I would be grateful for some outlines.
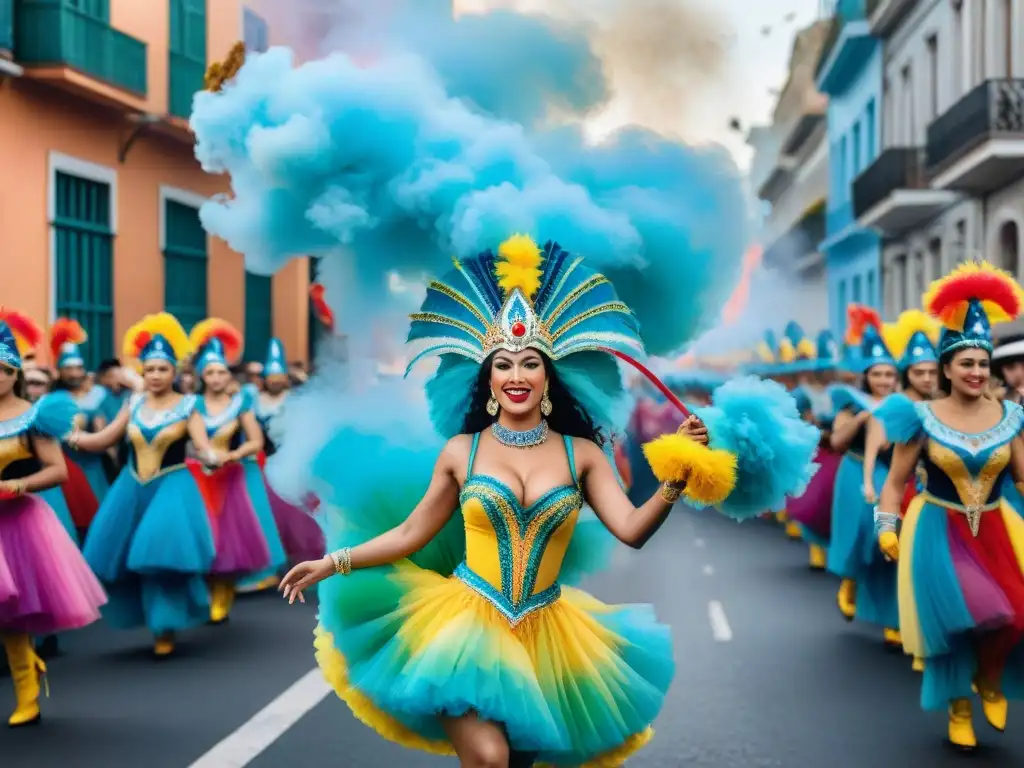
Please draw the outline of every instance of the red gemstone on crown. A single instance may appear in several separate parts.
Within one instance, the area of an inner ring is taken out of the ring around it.
[[[511,327],[511,332],[513,336],[518,337],[523,337],[526,333],[526,329],[525,325],[521,322],[517,321]]]

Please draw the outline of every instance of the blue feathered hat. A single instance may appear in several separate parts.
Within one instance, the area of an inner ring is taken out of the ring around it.
[[[756,359],[747,369],[749,373],[762,376],[769,376],[773,374],[777,366],[778,340],[773,330],[769,329],[764,332],[762,340],[755,349]]]
[[[925,310],[944,325],[944,331],[940,339],[938,353],[941,358],[962,348],[981,348],[991,353],[994,348],[991,329],[993,324],[1012,321],[1020,314],[1024,297],[1024,293],[1012,275],[985,262],[966,262],[948,275],[932,283],[924,297]]]
[[[152,360],[164,360],[175,366],[188,358],[192,351],[188,335],[174,316],[164,311],[156,314],[147,316],[130,328],[125,335],[123,345],[123,353],[125,357],[134,358],[143,363]]]
[[[938,356],[934,347],[926,334],[922,331],[915,331],[910,338],[903,355],[899,362],[900,369],[905,370],[917,364],[933,362],[938,362]]]
[[[488,250],[464,261],[456,261],[454,268],[440,280],[430,283],[420,311],[412,316],[408,342],[411,352],[407,374],[422,357],[439,356],[442,363],[426,387],[433,421],[442,434],[449,437],[461,432],[470,404],[469,396],[483,362],[496,350],[520,351],[529,348],[542,352],[554,363],[560,378],[596,425],[610,428],[625,418],[610,411],[624,393],[617,362],[605,350],[643,357],[644,349],[635,315],[618,297],[609,279],[583,265],[583,260],[550,241],[542,249],[528,236],[516,235],[501,243],[496,254]]]
[[[0,364],[17,370],[21,370],[23,363],[23,356],[38,345],[42,337],[42,333],[38,326],[27,316],[19,312],[0,307]]]
[[[278,338],[272,338],[269,343],[267,355],[263,369],[263,376],[266,377],[278,375],[288,376],[288,369],[285,348],[282,341]]]
[[[224,346],[219,338],[213,338],[203,346],[197,357],[195,365],[196,370],[201,375],[207,366],[215,364],[219,364],[225,367],[229,367],[225,354]]]
[[[815,344],[804,332],[801,326],[796,321],[790,321],[785,328],[784,334],[794,352],[794,359],[788,366],[794,372],[802,372],[814,370],[816,366],[815,360],[817,349]]]
[[[816,348],[815,369],[821,371],[832,370],[838,367],[840,363],[840,351],[833,334],[830,329],[825,329],[818,334]]]
[[[848,318],[847,343],[856,348],[859,372],[865,372],[876,365],[897,365],[882,336],[882,323],[877,311],[864,305],[852,304],[848,308]]]

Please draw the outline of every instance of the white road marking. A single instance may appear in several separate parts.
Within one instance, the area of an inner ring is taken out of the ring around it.
[[[243,725],[216,745],[188,768],[244,768],[276,741],[308,712],[329,695],[331,689],[324,679],[321,670],[317,668],[312,670],[297,681]]]
[[[708,607],[708,615],[714,638],[717,642],[730,642],[733,636],[732,631],[723,606],[721,602],[714,600],[709,602]]]
[[[699,548],[703,548],[705,547],[705,543],[704,539],[700,538],[696,538],[694,542],[695,546]]]
[[[706,576],[712,576],[714,573],[713,565],[707,564],[703,566],[703,574]]]

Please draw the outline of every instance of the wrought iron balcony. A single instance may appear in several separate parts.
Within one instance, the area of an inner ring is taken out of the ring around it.
[[[992,79],[981,83],[930,124],[927,133],[927,164],[933,187],[982,194],[1005,185],[1024,171],[1024,79]]]
[[[949,191],[931,189],[928,183],[923,149],[916,147],[904,148],[895,147],[884,150],[852,183],[854,215],[862,226],[875,228],[885,235],[897,235],[922,224],[933,218],[956,199],[956,194]]]

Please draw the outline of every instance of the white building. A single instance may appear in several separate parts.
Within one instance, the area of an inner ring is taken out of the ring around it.
[[[815,72],[829,28],[828,21],[819,21],[795,35],[788,79],[780,94],[770,126],[754,130],[749,141],[756,149],[751,169],[751,185],[759,198],[771,206],[763,225],[764,266],[784,278],[794,295],[785,298],[793,316],[781,320],[796,320],[808,331],[826,327],[828,314],[824,259],[816,247],[824,239],[825,201],[828,189],[828,148],[825,140],[827,99],[814,87]]]
[[[885,75],[883,103],[883,152],[854,182],[854,208],[861,225],[875,227],[883,236],[883,285],[886,313],[890,318],[907,308],[920,306],[921,296],[928,283],[965,259],[984,257],[1022,278],[1020,254],[1024,217],[1024,79],[1024,43],[1024,0],[867,0],[871,32],[885,41]]]

